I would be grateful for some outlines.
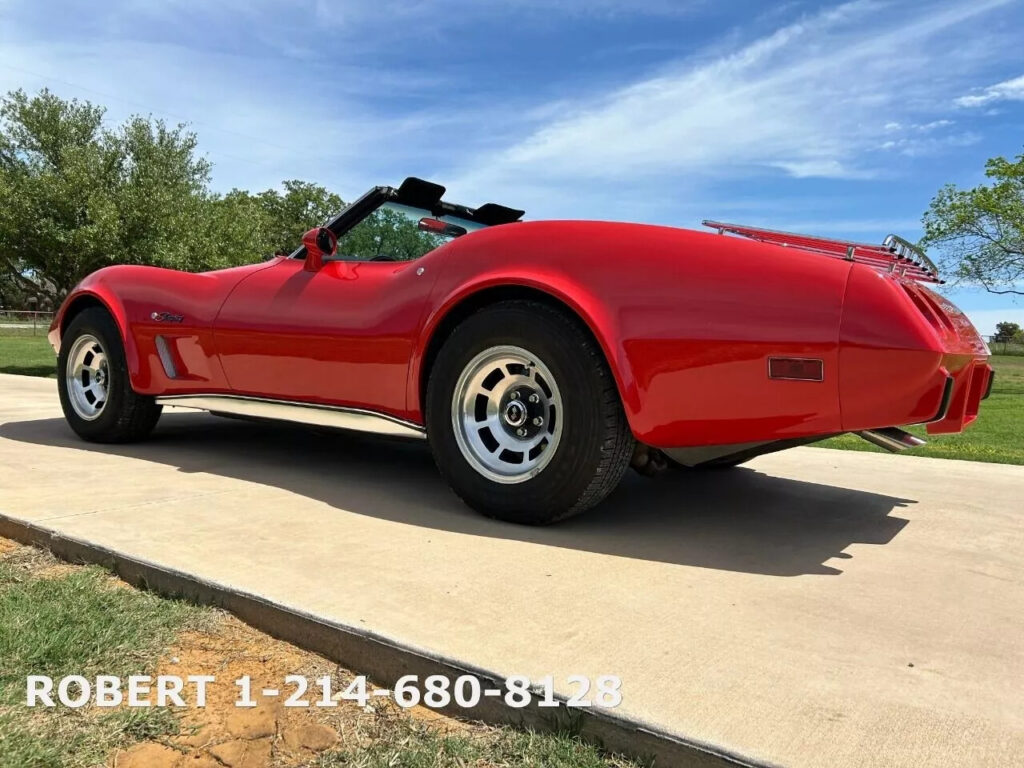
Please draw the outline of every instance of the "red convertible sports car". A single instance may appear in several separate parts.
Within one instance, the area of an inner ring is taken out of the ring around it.
[[[199,274],[132,265],[105,268],[84,279],[62,304],[49,334],[58,359],[60,401],[71,428],[87,441],[136,441],[152,431],[164,405],[427,439],[441,473],[461,498],[484,514],[521,523],[548,523],[585,510],[611,493],[627,468],[732,466],[760,454],[851,432],[894,451],[922,443],[899,426],[926,423],[929,434],[959,432],[974,419],[993,382],[987,346],[961,311],[926,286],[939,282],[935,268],[919,250],[893,235],[873,246],[706,221],[718,234],[636,224],[587,221],[519,221],[524,212],[491,203],[472,208],[443,201],[444,187],[410,177],[397,188],[375,187],[321,228],[310,230],[292,255],[246,266]]]

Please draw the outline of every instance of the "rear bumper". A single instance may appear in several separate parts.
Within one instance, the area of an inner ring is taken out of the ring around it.
[[[926,431],[930,434],[939,434],[958,433],[977,418],[981,401],[990,394],[993,377],[993,370],[984,359],[970,359],[965,362],[957,356],[961,364],[957,370],[948,374],[952,383],[951,391],[945,411],[939,418],[928,423]]]

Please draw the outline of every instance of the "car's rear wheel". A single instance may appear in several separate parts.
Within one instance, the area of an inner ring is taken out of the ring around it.
[[[149,434],[159,419],[161,408],[152,397],[137,394],[131,388],[123,346],[118,328],[108,312],[98,307],[90,307],[74,317],[62,337],[60,354],[58,358],[58,388],[62,410],[71,428],[81,437],[89,441],[115,443],[139,440]]]
[[[432,368],[426,396],[426,422],[431,448],[440,471],[464,502],[486,515],[513,522],[544,525],[586,510],[601,501],[617,485],[629,463],[634,445],[615,384],[602,354],[578,320],[542,303],[511,300],[483,309],[461,323],[444,343]]]

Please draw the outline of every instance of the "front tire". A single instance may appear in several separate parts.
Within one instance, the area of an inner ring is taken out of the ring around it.
[[[100,307],[89,307],[73,318],[61,339],[61,350],[58,359],[58,386],[61,405],[66,419],[74,432],[87,441],[106,443],[119,443],[137,441],[148,435],[156,425],[162,409],[152,397],[137,394],[131,387],[123,345],[118,327],[108,312]]]
[[[615,488],[629,464],[634,444],[612,376],[601,352],[579,321],[543,303],[511,300],[488,307],[467,318],[446,340],[431,370],[426,397],[426,420],[428,437],[437,467],[459,497],[481,513],[506,521],[527,524],[549,524],[585,510],[599,503]]]

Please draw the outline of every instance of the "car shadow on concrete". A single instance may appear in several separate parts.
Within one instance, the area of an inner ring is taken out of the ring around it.
[[[32,444],[65,447],[167,464],[187,473],[200,472],[280,488],[350,512],[421,527],[563,547],[603,554],[698,567],[781,576],[841,574],[842,570],[828,560],[852,557],[843,551],[852,544],[886,544],[908,523],[889,513],[914,501],[874,493],[770,476],[749,468],[713,471],[670,472],[648,479],[629,471],[618,489],[600,506],[576,518],[545,528],[517,526],[484,518],[466,507],[454,496],[437,473],[425,443],[218,418],[203,414],[167,413],[148,442],[128,445],[105,445],[82,443],[59,418],[0,424],[0,437]]]

